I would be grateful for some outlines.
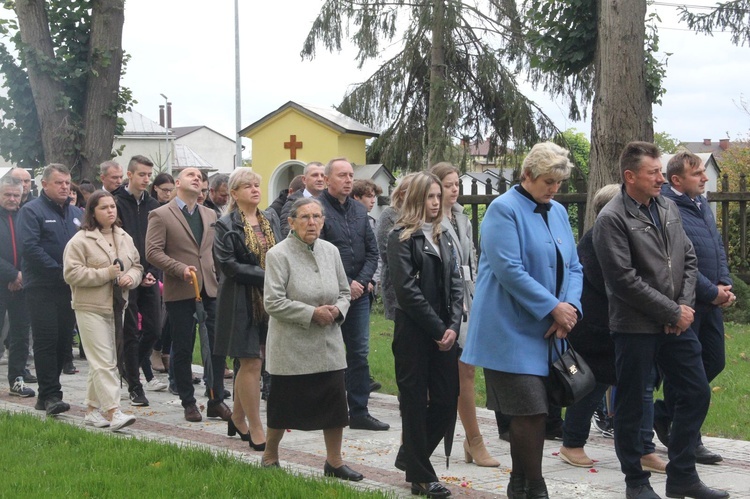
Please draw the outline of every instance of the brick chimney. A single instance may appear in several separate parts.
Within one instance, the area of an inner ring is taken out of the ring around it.
[[[710,146],[712,142],[710,138],[708,139],[703,139],[703,145],[706,146]]]
[[[163,105],[159,105],[159,122],[160,126],[164,127],[165,123],[165,106]]]
[[[170,129],[172,128],[172,104],[171,102],[167,102],[166,116],[167,128]]]
[[[730,139],[726,138],[728,139],[720,139],[719,141],[719,145],[722,150],[726,151],[729,147],[730,143]]]

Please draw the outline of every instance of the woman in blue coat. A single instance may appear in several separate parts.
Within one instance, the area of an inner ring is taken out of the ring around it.
[[[481,250],[474,302],[462,361],[485,369],[488,408],[512,416],[510,431],[512,470],[508,493],[509,498],[547,498],[548,494],[541,470],[541,464],[548,404],[545,383],[548,372],[548,338],[553,334],[563,339],[579,319],[581,307],[582,273],[566,209],[552,200],[563,180],[569,177],[572,166],[566,150],[550,142],[535,145],[524,161],[521,183],[492,202],[487,211],[481,227]]]

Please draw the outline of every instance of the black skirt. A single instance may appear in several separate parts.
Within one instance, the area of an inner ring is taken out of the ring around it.
[[[318,430],[344,427],[349,424],[345,382],[345,370],[339,370],[305,375],[271,375],[270,391],[267,403],[267,427],[277,429]]]

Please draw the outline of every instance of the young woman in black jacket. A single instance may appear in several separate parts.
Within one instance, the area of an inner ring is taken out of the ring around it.
[[[441,484],[430,462],[430,456],[443,437],[455,424],[457,401],[459,391],[457,338],[463,309],[463,287],[452,238],[441,228],[442,208],[442,185],[436,176],[423,172],[415,175],[410,185],[400,217],[393,232],[389,236],[387,254],[397,301],[393,344],[396,378],[400,394],[400,406],[403,428],[403,443],[396,461],[396,467],[406,472],[406,481],[412,482],[412,493],[432,497],[449,497],[451,492]]]

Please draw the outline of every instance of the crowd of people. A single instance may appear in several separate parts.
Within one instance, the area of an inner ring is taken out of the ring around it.
[[[703,194],[707,177],[700,159],[688,152],[673,156],[664,179],[659,151],[652,143],[628,143],[620,158],[622,184],[606,186],[594,196],[597,222],[576,244],[565,207],[552,200],[573,167],[566,149],[547,141],[534,146],[523,161],[520,183],[489,204],[480,228],[479,259],[469,218],[458,203],[460,170],[448,162],[403,177],[377,221],[370,214],[382,190],[370,180],[354,180],[354,166],[344,158],[309,163],[267,210],[261,210],[261,177],[246,167],[209,179],[196,167],[154,177],[150,159],[134,155],[125,170],[112,160],[100,165],[101,190],[84,181],[76,187],[66,166],[52,163],[43,169],[39,198],[32,199],[30,174],[17,167],[0,180],[0,278],[0,316],[8,316],[8,377],[11,395],[37,398],[35,408],[53,416],[69,410],[59,376],[71,371],[74,330],[89,364],[85,425],[116,430],[133,424],[136,418],[120,409],[120,382],[126,382],[131,406],[148,406],[146,391],[168,390],[180,398],[187,422],[202,421],[191,367],[197,330],[204,333],[206,417],[225,420],[228,436],[238,436],[262,456],[263,467],[280,466],[280,443],[287,429],[322,430],[326,452],[324,475],[357,482],[365,477],[345,463],[341,451],[344,428],[386,432],[390,427],[369,412],[370,393],[380,388],[368,365],[370,311],[376,294],[382,297],[386,318],[394,321],[392,347],[402,423],[401,444],[395,462],[416,496],[449,497],[452,492],[441,483],[429,457],[460,417],[466,436],[463,446],[465,462],[493,468],[501,464],[488,451],[476,420],[475,368],[484,368],[488,406],[507,424],[511,463],[508,498],[537,499],[549,497],[542,469],[542,452],[551,419],[559,418],[560,408],[548,403],[549,343],[567,338],[591,367],[597,382],[593,391],[565,411],[560,458],[574,466],[594,466],[585,449],[591,417],[613,385],[614,440],[629,498],[659,498],[649,484],[650,472],[667,473],[667,497],[724,498],[729,494],[702,484],[695,463],[717,463],[723,458],[704,447],[699,434],[710,400],[709,382],[725,367],[721,309],[737,301],[713,214]],[[652,427],[668,449],[668,464],[654,453]],[[31,332],[36,377],[27,368]],[[662,382],[665,398],[654,403],[653,390]],[[233,394],[224,388],[225,376],[234,377]],[[155,379],[154,371],[168,372],[168,384]],[[267,399],[265,430],[259,407]]]

